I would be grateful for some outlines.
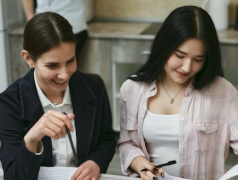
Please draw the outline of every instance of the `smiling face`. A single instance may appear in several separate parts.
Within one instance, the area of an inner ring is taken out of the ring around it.
[[[56,96],[59,97],[65,90],[68,84],[70,78],[72,74],[76,71],[77,67],[77,65],[75,55],[75,44],[73,43],[61,43],[61,44],[55,47],[43,54],[38,58],[36,62],[30,61],[29,63],[35,68],[36,76],[37,81],[40,87],[43,92],[48,98]]]
[[[195,38],[191,38],[186,41],[182,44],[173,52],[164,66],[165,74],[164,80],[172,81],[176,83],[182,84],[186,82],[196,75],[203,67],[205,63],[206,57],[206,47],[204,43],[200,40]]]

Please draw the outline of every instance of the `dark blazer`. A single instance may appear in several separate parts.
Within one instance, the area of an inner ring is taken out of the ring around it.
[[[34,80],[34,70],[30,70],[24,77],[18,80],[8,87],[4,92],[0,94],[0,138],[1,142],[0,157],[3,167],[5,180],[37,180],[39,170],[40,166],[53,166],[52,149],[51,138],[46,136],[42,139],[44,146],[44,150],[42,154],[37,156],[26,148],[23,140],[25,135],[29,130],[40,118],[44,114],[37,92]],[[98,164],[101,170],[101,173],[105,173],[114,154],[116,144],[115,133],[112,129],[112,119],[109,101],[105,87],[103,82],[99,76],[95,75],[84,74],[76,71],[72,76],[69,82],[69,86],[73,109],[75,116],[75,121],[77,141],[77,153],[80,164],[88,160],[92,160]]]

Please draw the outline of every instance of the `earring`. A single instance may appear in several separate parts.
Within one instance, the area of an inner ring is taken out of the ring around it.
[[[30,64],[29,63],[29,68],[31,69],[35,68]]]

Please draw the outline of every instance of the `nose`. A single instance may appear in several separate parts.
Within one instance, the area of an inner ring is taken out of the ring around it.
[[[68,71],[67,67],[63,67],[59,70],[58,74],[58,78],[63,80],[67,80],[69,78],[70,74],[69,69]]]
[[[184,61],[181,68],[184,72],[189,73],[191,71],[192,61],[191,59],[188,59],[184,60]]]

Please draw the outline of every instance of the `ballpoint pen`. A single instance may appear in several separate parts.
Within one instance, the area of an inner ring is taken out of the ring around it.
[[[153,170],[153,171],[157,171],[155,169],[165,166],[176,164],[176,161],[174,160],[172,161],[167,162],[169,163],[159,164],[161,165],[156,165]],[[146,168],[144,169],[140,170],[142,171],[148,171],[148,169]]]
[[[66,125],[66,132],[67,132],[70,143],[72,149],[75,162],[76,166],[79,166],[79,161],[74,147],[72,139],[70,132],[70,131]],[[64,111],[63,114],[67,115]]]

